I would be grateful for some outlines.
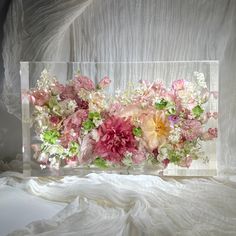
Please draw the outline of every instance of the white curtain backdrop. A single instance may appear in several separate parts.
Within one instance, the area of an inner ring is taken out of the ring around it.
[[[19,60],[86,61],[147,61],[170,60],[220,60],[220,102],[219,106],[220,118],[220,157],[218,161],[219,174],[232,177],[208,179],[163,180],[158,177],[145,176],[91,175],[86,179],[74,177],[67,177],[59,181],[35,179],[25,180],[8,177],[3,184],[10,184],[16,187],[20,187],[32,193],[54,201],[71,202],[65,209],[53,218],[49,220],[32,223],[27,228],[11,235],[64,235],[58,231],[74,235],[94,235],[128,235],[235,235],[236,203],[236,181],[233,177],[236,173],[236,124],[235,120],[236,104],[236,0],[95,0],[59,0],[55,1],[37,0],[18,0],[12,2],[5,26],[5,34],[3,55],[5,71],[4,91],[2,96],[9,112],[20,117],[19,95],[20,91]]]

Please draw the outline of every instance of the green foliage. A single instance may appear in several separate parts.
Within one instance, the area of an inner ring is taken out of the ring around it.
[[[202,109],[200,105],[195,106],[192,110],[192,111],[195,117],[197,117],[197,118],[201,116],[201,115],[204,111],[204,109]]]
[[[69,146],[69,153],[70,155],[74,155],[78,154],[79,150],[79,144],[75,142],[71,142]]]
[[[166,107],[168,103],[168,101],[166,101],[166,100],[162,98],[162,99],[155,103],[155,108],[159,110],[163,110],[165,107],[166,109]]]
[[[168,158],[170,161],[171,162],[175,164],[177,164],[181,159],[181,155],[173,150],[168,150]]]
[[[90,112],[88,116],[89,119],[93,121],[94,120],[100,120],[101,118],[101,116],[99,112]]]
[[[94,122],[89,119],[85,120],[87,121],[84,121],[82,125],[83,127],[86,131],[91,131],[94,127],[95,129],[95,124],[93,123]]]
[[[47,130],[43,132],[43,140],[48,143],[53,144],[55,144],[58,139],[60,136],[59,132],[56,130]]]
[[[134,136],[141,137],[142,135],[142,129],[139,127],[134,127],[132,131]]]
[[[94,165],[102,169],[108,168],[107,164],[105,160],[99,157],[97,157],[93,162]]]

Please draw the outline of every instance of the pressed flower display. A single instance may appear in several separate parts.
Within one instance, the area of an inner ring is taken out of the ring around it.
[[[195,61],[191,62],[159,62],[113,63],[85,63],[21,62],[22,101],[22,119],[24,171],[26,175],[61,175],[74,174],[83,175],[88,173],[105,171],[111,173],[198,176],[210,176],[216,174],[216,158],[218,130],[218,63],[214,61]]]

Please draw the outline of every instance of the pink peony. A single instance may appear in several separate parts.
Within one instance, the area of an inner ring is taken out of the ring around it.
[[[175,91],[176,90],[180,90],[184,89],[184,87],[185,81],[182,79],[174,81],[173,80],[172,87]]]
[[[99,140],[95,145],[95,151],[97,155],[99,155],[104,158],[115,163],[120,163],[124,156],[125,151],[126,152],[134,152],[136,149],[136,141],[133,135],[132,130],[133,126],[131,124],[129,119],[124,119],[119,117],[111,116],[100,126],[98,130]]]
[[[197,138],[201,135],[202,131],[202,127],[201,123],[197,120],[184,120],[181,128],[182,130],[182,134],[186,140],[191,141],[195,140]]]
[[[75,88],[76,92],[79,92],[82,87],[84,89],[90,91],[95,89],[95,86],[92,80],[85,76],[76,76],[73,82],[74,90]]]
[[[105,77],[99,82],[98,87],[99,89],[103,89],[107,87],[108,87],[111,82],[110,78],[109,77]]]
[[[43,106],[44,105],[49,101],[50,97],[50,96],[46,91],[42,90],[34,90],[36,91],[31,91],[29,94],[30,101],[35,105],[39,106]]]

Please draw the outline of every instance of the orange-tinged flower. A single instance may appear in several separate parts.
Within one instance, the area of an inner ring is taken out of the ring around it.
[[[163,111],[158,111],[153,114],[148,115],[143,121],[142,125],[141,126],[143,133],[144,138],[148,146],[152,151],[165,143],[167,138],[169,135],[171,129],[169,120],[168,119]]]

